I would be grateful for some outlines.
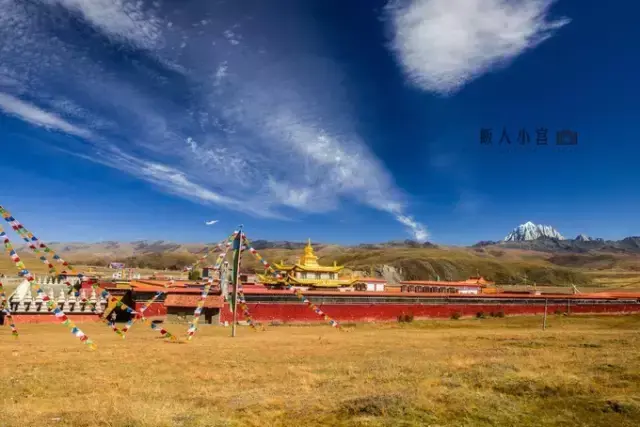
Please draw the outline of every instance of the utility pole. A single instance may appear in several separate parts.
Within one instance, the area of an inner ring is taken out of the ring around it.
[[[547,322],[548,305],[548,301],[546,298],[545,301],[544,313],[543,322],[543,331],[546,330]]]

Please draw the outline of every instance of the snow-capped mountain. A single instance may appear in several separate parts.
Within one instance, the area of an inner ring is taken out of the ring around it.
[[[536,225],[530,221],[517,227],[503,239],[505,242],[526,241],[534,240],[543,237],[554,238],[560,240],[564,240],[564,237],[556,230],[553,227],[545,225]]]
[[[594,239],[584,234],[579,234],[575,239],[575,240],[580,241],[593,241]]]

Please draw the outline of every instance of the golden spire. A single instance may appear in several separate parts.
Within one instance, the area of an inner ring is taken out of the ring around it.
[[[311,245],[311,241],[312,240],[308,239],[308,243],[304,250],[304,254],[300,257],[299,263],[302,265],[307,266],[318,266],[317,260],[317,256],[315,256],[313,249]]]

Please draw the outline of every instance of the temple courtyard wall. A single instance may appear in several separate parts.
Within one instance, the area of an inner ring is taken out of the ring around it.
[[[409,315],[416,320],[434,318],[450,318],[455,316],[474,317],[480,313],[486,316],[497,315],[514,316],[525,315],[543,315],[544,305],[451,304],[443,305],[391,304],[386,305],[376,304],[326,304],[319,307],[334,319],[340,322],[381,322],[396,321],[400,316]],[[253,319],[261,323],[285,323],[296,324],[325,322],[304,304],[273,304],[249,303],[248,307]],[[549,303],[547,309],[549,315],[562,313],[573,314],[625,314],[640,313],[640,304],[621,303],[617,304],[581,304]],[[223,309],[209,309],[212,313],[204,312],[201,320],[202,324],[222,324],[232,322],[232,315],[227,304]],[[36,313],[13,313],[16,323],[55,323],[59,321],[47,311]],[[194,313],[189,310],[171,310],[165,314],[155,313],[148,318],[155,320],[163,320],[169,323],[187,323]],[[98,314],[86,313],[75,313],[71,310],[67,315],[75,322],[96,322],[100,320]],[[238,321],[246,321],[241,311],[238,311]]]

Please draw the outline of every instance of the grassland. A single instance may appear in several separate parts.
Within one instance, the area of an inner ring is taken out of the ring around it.
[[[135,325],[124,341],[103,325],[83,326],[100,347],[95,353],[87,350],[60,325],[20,325],[21,339],[12,340],[7,327],[0,327],[0,352],[4,358],[0,370],[1,426],[86,426],[135,427],[150,426],[488,426],[640,426],[640,316],[607,317],[550,317],[548,330],[540,331],[540,317],[418,322],[412,324],[352,325],[344,333],[325,326],[291,327],[272,327],[257,333],[242,327],[237,338],[230,338],[228,328],[204,327],[190,344],[167,344],[142,325]]]

